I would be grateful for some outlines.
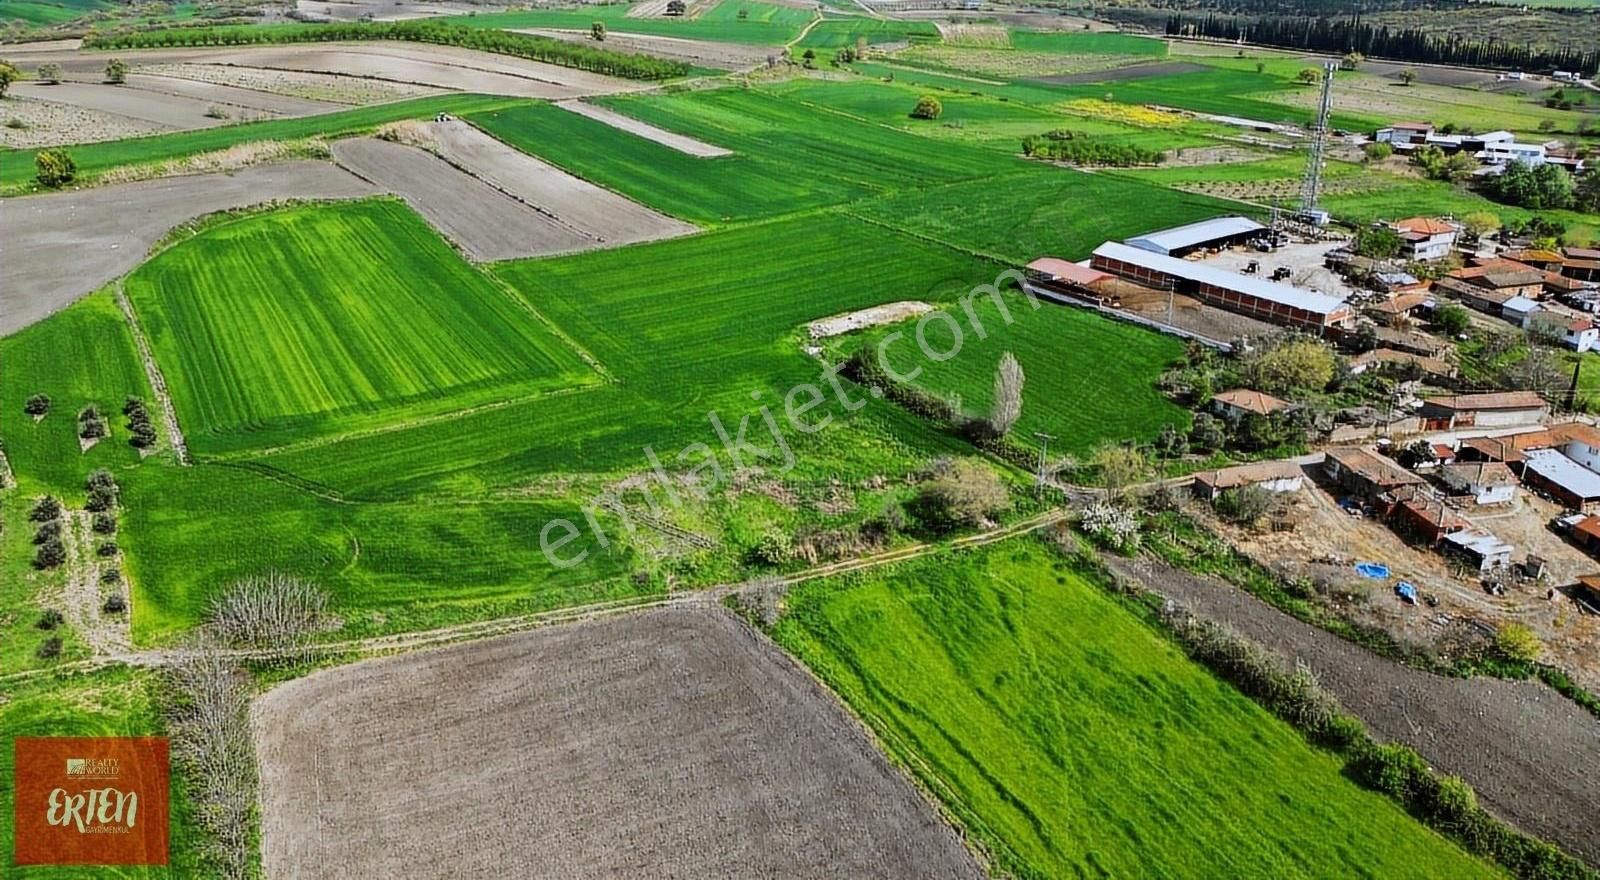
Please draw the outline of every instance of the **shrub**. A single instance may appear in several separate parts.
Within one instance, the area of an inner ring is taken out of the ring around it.
[[[976,527],[1009,507],[1010,500],[1003,483],[991,469],[980,463],[969,459],[942,460],[935,464],[931,477],[922,484],[908,508],[912,516],[924,527],[936,533],[944,533],[960,527]]]
[[[127,609],[127,601],[121,593],[113,593],[106,598],[102,607],[102,612],[110,614],[119,614],[124,613]]]
[[[1139,521],[1132,511],[1103,501],[1097,501],[1080,512],[1080,528],[1100,545],[1129,556],[1138,549],[1140,542]]]
[[[61,540],[62,528],[62,521],[58,518],[40,523],[33,537],[33,544],[43,544],[48,542]]]
[[[40,82],[47,84],[57,84],[61,81],[62,75],[62,69],[60,65],[55,63],[47,63],[40,65],[37,71],[37,77]]]
[[[109,512],[101,512],[94,514],[91,524],[91,528],[94,533],[102,535],[115,534],[117,523],[115,515]]]
[[[1537,660],[1542,650],[1542,643],[1528,626],[1518,623],[1507,623],[1500,627],[1494,639],[1494,653],[1503,660],[1516,663],[1531,663]]]
[[[119,545],[114,541],[105,541],[97,545],[96,552],[98,556],[105,558],[114,557],[119,551]]]
[[[591,38],[596,41],[605,41],[607,33],[607,25],[602,21],[594,21],[591,25],[590,32]]]
[[[125,83],[127,71],[127,64],[121,58],[113,57],[107,61],[105,68],[105,82],[112,84],[121,84]]]
[[[36,656],[42,660],[54,659],[61,655],[63,648],[63,640],[58,636],[52,636],[41,643],[39,647],[36,651]]]
[[[1394,797],[1402,803],[1411,806],[1421,781],[1429,776],[1429,768],[1420,756],[1413,750],[1402,744],[1391,743],[1371,746],[1363,750],[1350,767],[1356,778],[1369,787]]]
[[[41,523],[57,519],[61,516],[63,509],[59,501],[50,495],[41,496],[30,511],[29,519],[34,522]]]
[[[763,534],[749,550],[748,557],[754,563],[763,565],[776,566],[788,561],[791,557],[793,548],[791,537],[785,532],[775,531]]]
[[[31,416],[39,417],[47,414],[51,403],[51,399],[48,395],[41,393],[37,393],[30,396],[25,403],[24,408],[25,413]]]
[[[1393,154],[1393,150],[1390,144],[1382,142],[1367,143],[1363,148],[1363,152],[1367,160],[1375,162],[1384,160],[1388,158]]]
[[[21,71],[13,65],[8,62],[0,61],[0,98],[3,98],[13,83],[17,80],[21,78]]]
[[[102,584],[111,585],[118,584],[122,581],[120,570],[114,566],[109,566],[102,572],[100,580]]]
[[[923,95],[919,100],[910,114],[912,118],[930,120],[937,120],[942,114],[942,103],[933,95]]]
[[[41,630],[48,631],[54,630],[64,622],[64,617],[62,613],[55,609],[46,609],[41,615],[36,624],[36,628]]]
[[[1243,525],[1253,525],[1269,514],[1277,507],[1278,495],[1256,484],[1225,491],[1218,496],[1214,503],[1215,509],[1225,520]]]
[[[64,546],[60,541],[56,540],[41,544],[36,550],[33,564],[35,568],[42,570],[54,568],[66,562],[66,554]]]
[[[1103,141],[1067,132],[1071,137],[1059,137],[1064,132],[1054,131],[1042,136],[1034,135],[1023,139],[1022,149],[1025,156],[1062,161],[1077,165],[1113,167],[1125,167],[1157,164],[1165,160],[1164,151],[1122,143]]]
[[[36,181],[42,186],[48,188],[58,188],[69,183],[75,178],[76,170],[75,162],[68,153],[60,149],[46,149],[38,152],[35,157],[36,173]]]

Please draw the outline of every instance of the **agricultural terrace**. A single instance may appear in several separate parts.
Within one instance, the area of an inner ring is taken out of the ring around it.
[[[399,420],[575,387],[598,380],[577,355],[538,319],[473,270],[398,200],[374,200],[361,203],[311,206],[224,222],[161,253],[130,276],[125,286],[165,373],[193,452],[205,454],[291,443],[335,431],[376,427]]]
[[[1499,874],[1416,822],[1391,801],[1344,778],[1338,759],[1309,745],[1300,734],[1210,674],[1040,542],[1024,537],[986,550],[944,555],[867,573],[813,581],[794,588],[774,635],[849,703],[895,758],[921,779],[987,848],[999,869],[1027,878],[1080,876],[1493,877]]]

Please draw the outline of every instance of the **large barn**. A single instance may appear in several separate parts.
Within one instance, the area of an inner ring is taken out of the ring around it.
[[[1220,248],[1243,244],[1259,236],[1266,228],[1261,224],[1243,216],[1224,216],[1126,239],[1127,245],[1157,254],[1180,257],[1205,248]]]
[[[1094,250],[1090,264],[1093,269],[1117,275],[1151,287],[1169,289],[1231,311],[1270,322],[1320,331],[1329,327],[1343,327],[1353,322],[1355,313],[1341,298],[1222,269],[1202,263],[1183,260],[1120,243],[1106,242]]]

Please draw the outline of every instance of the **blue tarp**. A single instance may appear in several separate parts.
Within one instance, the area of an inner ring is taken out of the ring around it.
[[[1360,574],[1366,577],[1376,579],[1384,579],[1388,578],[1390,574],[1389,570],[1385,564],[1379,563],[1362,562],[1355,565],[1355,570]]]

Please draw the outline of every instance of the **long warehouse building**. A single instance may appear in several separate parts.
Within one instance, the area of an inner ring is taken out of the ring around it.
[[[1354,321],[1354,312],[1341,298],[1226,270],[1201,263],[1176,258],[1115,242],[1106,242],[1093,251],[1090,267],[1152,287],[1167,289],[1240,314],[1279,324],[1321,331],[1331,327],[1345,327]]]

